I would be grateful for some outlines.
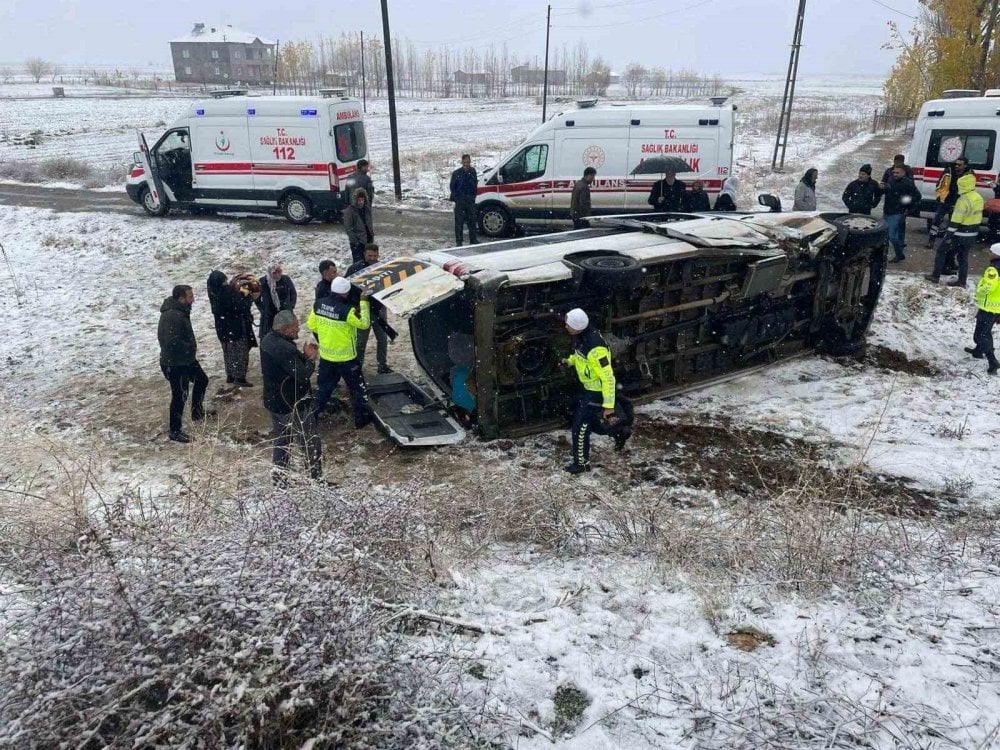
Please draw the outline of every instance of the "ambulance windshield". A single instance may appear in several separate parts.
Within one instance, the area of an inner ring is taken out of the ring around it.
[[[334,129],[334,135],[337,157],[338,161],[343,163],[356,161],[366,156],[366,144],[363,121],[353,121],[338,125]]]

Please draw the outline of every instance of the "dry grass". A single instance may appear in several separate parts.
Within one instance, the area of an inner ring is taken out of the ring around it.
[[[127,166],[123,164],[99,166],[71,157],[55,157],[38,161],[12,161],[0,163],[0,179],[5,179],[34,184],[49,182],[71,182],[78,183],[89,189],[124,183],[127,172]]]

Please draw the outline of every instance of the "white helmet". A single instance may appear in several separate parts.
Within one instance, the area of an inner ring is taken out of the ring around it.
[[[565,320],[567,326],[575,331],[583,331],[589,326],[589,317],[581,308],[574,308],[567,313]]]

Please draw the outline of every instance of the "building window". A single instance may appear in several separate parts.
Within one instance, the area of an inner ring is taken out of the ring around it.
[[[217,76],[221,75],[221,70],[219,66],[215,66],[214,69],[214,74]]]
[[[258,58],[260,59],[264,59],[264,52],[263,50],[259,50],[258,53]]]
[[[185,60],[190,58],[190,50],[188,49],[183,49],[182,52],[182,56]]]
[[[233,50],[233,58],[238,60],[243,58],[243,53],[241,49],[238,48]]]
[[[215,60],[219,59],[219,54],[218,50],[212,50],[211,53],[211,57],[214,61]]]
[[[185,65],[184,70],[185,75],[192,75],[192,69],[190,66],[186,66]]]

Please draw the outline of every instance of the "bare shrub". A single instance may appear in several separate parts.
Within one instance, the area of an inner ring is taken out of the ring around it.
[[[43,174],[39,163],[31,161],[10,161],[0,163],[0,179],[13,180],[13,181],[36,184],[42,182],[46,179]]]
[[[406,493],[349,495],[306,486],[283,492],[244,493],[230,502],[184,512],[164,498],[151,499],[133,491],[111,500],[97,500],[90,514],[75,505],[70,526],[38,539],[45,526],[20,522],[30,514],[14,512],[10,525],[0,528],[0,567],[9,591],[0,629],[0,678],[6,687],[0,698],[0,746],[149,747],[470,747],[479,744],[466,712],[450,703],[442,684],[450,670],[447,657],[416,654],[410,643],[389,627],[395,619],[385,611],[385,599],[418,595],[423,564],[413,558],[423,526]]]
[[[52,180],[81,182],[90,178],[94,172],[91,165],[73,157],[61,156],[43,160],[41,164],[42,172],[46,179]]]

